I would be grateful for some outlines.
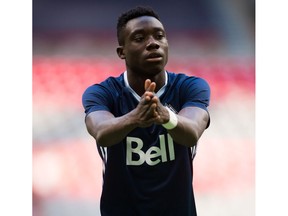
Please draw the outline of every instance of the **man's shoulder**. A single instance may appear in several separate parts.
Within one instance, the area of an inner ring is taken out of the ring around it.
[[[112,92],[117,91],[122,88],[123,84],[123,74],[120,74],[118,77],[114,76],[116,77],[111,76],[99,82],[94,83],[87,87],[83,94],[100,92]]]
[[[170,80],[171,81],[175,81],[179,82],[183,81],[182,82],[187,80],[195,82],[206,82],[206,80],[204,78],[190,74],[182,72],[177,72],[179,73],[168,71],[167,70],[168,77]]]
[[[124,76],[123,73],[118,76],[110,76],[98,84],[102,85],[121,84],[122,84],[124,80]]]
[[[194,76],[190,76],[187,74],[180,72],[176,73],[178,72],[175,72],[167,71],[168,77],[168,81],[171,83],[175,83],[173,84],[180,83],[181,83],[188,79],[194,78]]]
[[[118,75],[120,76],[110,76],[103,80],[95,83],[89,86],[88,88],[96,88],[100,86],[103,87],[109,87],[107,88],[117,85],[122,85],[123,83],[124,77],[123,79],[123,74]]]

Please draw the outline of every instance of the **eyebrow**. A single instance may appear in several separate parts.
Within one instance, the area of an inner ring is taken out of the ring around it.
[[[131,31],[130,35],[133,35],[141,33],[145,33],[146,31],[145,32],[144,28],[138,28],[140,29],[136,29],[132,31]],[[154,27],[153,30],[153,32],[158,32],[159,31],[164,32],[166,31],[162,28],[158,27]]]
[[[164,31],[164,29],[160,27],[153,27],[153,31]],[[138,28],[137,30],[137,28],[132,32],[143,31],[144,31],[144,28]]]

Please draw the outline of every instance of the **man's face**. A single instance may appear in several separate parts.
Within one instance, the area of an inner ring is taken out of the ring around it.
[[[160,21],[153,17],[147,16],[144,16],[130,20],[127,24],[123,32],[124,40],[124,44],[122,48],[122,56],[118,55],[126,61],[127,70],[129,70],[140,75],[155,75],[163,71],[168,59],[168,42],[166,38],[166,34],[163,26]]]

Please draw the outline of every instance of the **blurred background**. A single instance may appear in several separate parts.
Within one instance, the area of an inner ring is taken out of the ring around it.
[[[146,1],[128,0],[124,1],[108,0],[104,1],[90,0],[33,0],[33,147],[32,179],[33,205],[33,216],[99,216],[99,203],[102,180],[102,165],[97,152],[94,139],[87,133],[84,122],[84,112],[81,101],[83,91],[90,85],[101,81],[109,76],[117,76],[125,70],[124,63],[116,54],[117,39],[116,34],[116,25],[118,17],[122,12],[137,5],[150,5],[157,11],[166,29],[170,50],[167,70],[199,76],[207,80],[211,88],[211,101],[210,105],[211,125],[204,133],[198,145],[198,150],[194,163],[194,187],[198,214],[202,216],[214,215],[229,216],[255,216],[255,210],[255,48],[255,0],[220,0],[216,1],[204,0],[184,0],[179,3],[171,0],[161,1]]]

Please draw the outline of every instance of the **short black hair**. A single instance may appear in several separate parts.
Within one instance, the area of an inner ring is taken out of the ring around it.
[[[121,32],[126,25],[128,21],[129,21],[132,19],[143,16],[150,16],[155,18],[159,20],[160,22],[160,18],[158,14],[149,6],[138,6],[125,12],[120,15],[118,19],[117,28],[117,37],[119,45],[121,45],[124,43],[123,38],[120,37]]]

